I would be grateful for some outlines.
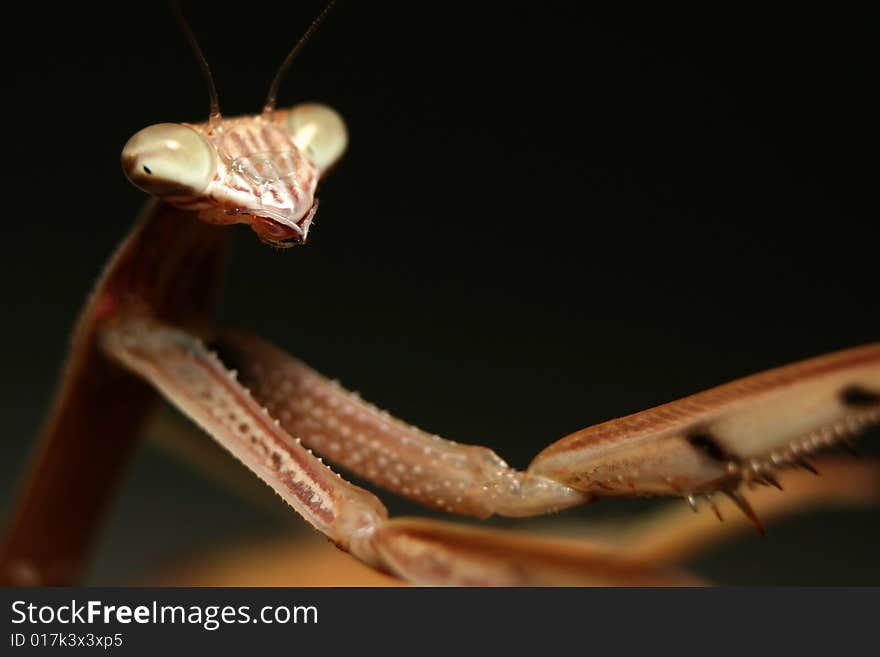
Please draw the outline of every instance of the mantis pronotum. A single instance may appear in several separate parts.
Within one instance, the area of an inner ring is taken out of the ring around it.
[[[503,447],[497,447],[498,451],[504,454],[506,454],[507,453]],[[454,245],[451,245],[447,248],[450,249],[450,250],[454,248]],[[329,193],[327,196],[327,200],[331,199],[330,198]],[[811,352],[808,351],[803,354],[806,355]],[[398,376],[402,376],[402,374],[398,374]],[[719,380],[717,377],[715,380]],[[553,193],[557,193],[559,192],[555,192]],[[660,401],[659,398],[658,401]],[[392,400],[391,400],[392,402],[394,401]],[[298,253],[297,255],[299,255]],[[386,403],[388,403],[387,401]],[[574,428],[573,426],[572,428]],[[329,224],[329,221],[328,222]]]

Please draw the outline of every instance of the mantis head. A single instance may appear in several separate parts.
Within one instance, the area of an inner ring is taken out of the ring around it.
[[[136,133],[123,148],[122,163],[125,174],[135,186],[179,208],[196,211],[201,219],[217,224],[248,223],[263,242],[282,247],[305,242],[317,205],[315,192],[319,179],[341,156],[347,144],[347,132],[342,118],[331,108],[318,104],[300,104],[289,110],[269,111],[257,116],[213,120],[203,125],[162,123],[150,126]]]
[[[220,113],[218,96],[209,65],[178,3],[173,4],[174,12],[202,69],[210,96],[209,122],[200,125],[165,123],[150,126],[136,133],[122,149],[122,167],[134,185],[176,207],[197,212],[200,219],[217,224],[248,223],[263,242],[282,247],[304,243],[317,206],[315,192],[319,178],[340,158],[347,144],[347,132],[342,118],[331,108],[313,103],[299,105],[289,110],[275,110],[277,94],[285,72],[335,4],[330,0],[289,53],[272,80],[262,114],[225,120]]]

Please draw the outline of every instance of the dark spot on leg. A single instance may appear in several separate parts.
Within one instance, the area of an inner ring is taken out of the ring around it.
[[[880,392],[875,392],[859,386],[851,386],[841,391],[839,396],[841,403],[849,407],[856,407],[867,406],[876,404],[880,404]]]
[[[721,462],[739,461],[738,459],[729,453],[715,437],[705,430],[700,430],[694,432],[687,436],[688,442],[694,447],[712,459]]]

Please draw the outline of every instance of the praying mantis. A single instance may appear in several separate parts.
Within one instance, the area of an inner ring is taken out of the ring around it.
[[[532,209],[533,212],[541,212],[540,208],[541,204],[539,200],[537,203]],[[450,244],[447,248],[446,250],[451,252],[453,248],[455,244],[455,240],[450,240]],[[331,197],[330,191],[328,189],[328,192],[321,197],[326,199],[324,200],[326,201],[330,201]],[[553,292],[555,291],[551,290],[549,292],[549,297],[552,298],[554,294],[558,294],[558,292]],[[460,226],[456,226],[454,221],[453,223],[450,227],[449,226],[450,230],[454,228],[460,228]],[[499,447],[498,450],[499,451],[506,454],[505,450],[503,447]],[[326,227],[320,224],[319,224],[318,228],[315,230],[319,230]],[[445,227],[438,229],[440,233],[442,233],[445,235],[443,228],[447,228]],[[396,373],[395,376],[401,376],[404,374],[402,373]],[[525,224],[522,224],[518,226],[521,228],[525,228]],[[663,401],[667,398],[662,398],[657,400],[659,403],[659,401]],[[461,210],[462,215],[467,213],[463,210]],[[329,218],[326,222],[328,225],[330,222]],[[308,245],[310,246],[306,248],[311,248],[314,246],[312,245]],[[504,225],[499,223],[497,226],[502,226]],[[318,215],[319,219],[321,222],[320,215]],[[297,253],[296,255],[298,256],[301,254]],[[792,358],[792,360],[796,360],[796,358]],[[353,135],[356,134],[353,131]],[[412,248],[412,245],[410,245],[410,248]],[[603,294],[600,291],[599,294]],[[580,300],[579,303],[583,303]],[[803,354],[807,356],[807,353]],[[719,382],[717,380],[713,382]],[[573,430],[576,427],[572,427]],[[477,230],[475,229],[470,229],[473,230]],[[575,289],[573,288],[568,288],[571,289]],[[339,175],[341,175],[341,171]],[[333,180],[332,178],[329,180]],[[356,137],[352,137],[355,138],[356,140]],[[330,248],[329,245],[328,248]],[[636,409],[631,409],[634,410]]]

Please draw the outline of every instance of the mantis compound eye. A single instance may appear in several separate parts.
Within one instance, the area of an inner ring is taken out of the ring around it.
[[[313,103],[307,103],[296,106],[289,111],[286,121],[290,137],[296,145],[317,167],[322,174],[341,157],[347,145],[347,131],[344,121],[336,111],[324,105]]]
[[[206,140],[194,129],[181,124],[163,123],[150,126],[138,132],[128,140],[122,152],[122,164],[125,174],[134,185],[148,193],[160,196],[193,196],[205,191],[215,172],[215,160],[213,150]]]

